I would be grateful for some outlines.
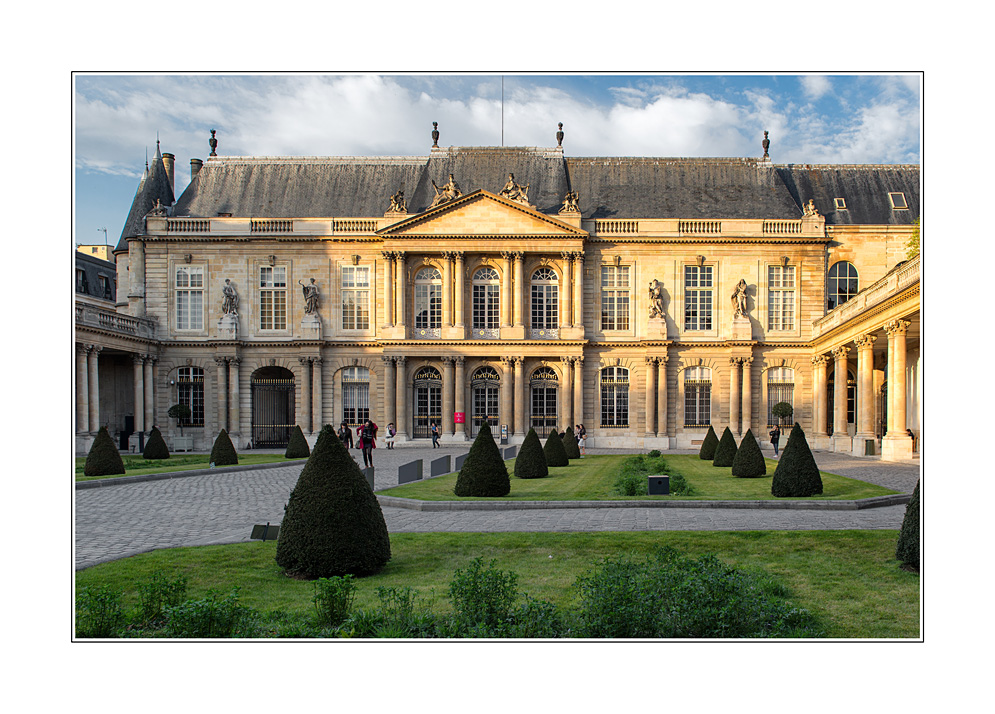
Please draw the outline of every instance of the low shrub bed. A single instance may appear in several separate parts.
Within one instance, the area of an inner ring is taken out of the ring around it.
[[[621,465],[613,485],[613,493],[622,496],[648,496],[648,476],[662,474],[670,475],[670,496],[689,496],[694,495],[694,490],[687,482],[686,478],[681,473],[673,473],[668,467],[665,459],[659,456],[658,450],[655,457],[651,453],[647,456],[639,455],[625,459]]]

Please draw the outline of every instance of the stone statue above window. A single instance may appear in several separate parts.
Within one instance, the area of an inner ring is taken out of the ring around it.
[[[747,284],[745,279],[741,279],[737,285],[735,290],[731,298],[735,306],[735,311],[734,318],[747,317]]]
[[[298,281],[302,288],[305,305],[305,314],[312,315],[316,315],[319,305],[319,292],[314,278],[310,278],[310,284],[305,285],[300,281]]]
[[[429,208],[433,208],[437,206],[453,200],[462,196],[462,192],[459,186],[455,180],[454,175],[450,173],[448,182],[440,188],[432,179],[432,184],[436,192],[436,194]]]
[[[223,300],[222,311],[224,315],[228,315],[237,316],[237,311],[239,299],[234,287],[231,283],[230,279],[225,279],[225,284],[223,288]]]
[[[649,284],[649,318],[662,318],[665,316],[663,302],[662,284],[658,280],[654,279]]]

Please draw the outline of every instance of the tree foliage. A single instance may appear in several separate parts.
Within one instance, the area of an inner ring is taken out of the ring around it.
[[[903,519],[896,550],[896,556],[902,563],[918,572],[920,565],[920,483],[918,480]]]
[[[720,467],[728,467],[732,466],[737,450],[737,445],[730,429],[726,427],[715,451],[713,461],[713,466]]]
[[[761,477],[766,475],[766,463],[758,442],[751,429],[748,429],[737,451],[732,464],[732,475],[736,477],[749,478]]]
[[[562,440],[564,450],[568,459],[580,459],[580,453],[577,439],[573,432],[568,428],[564,433]]]
[[[534,429],[530,428],[515,460],[514,475],[518,478],[528,479],[537,478],[543,478],[548,476],[548,467],[541,443]]]
[[[101,426],[88,453],[84,466],[84,475],[88,477],[110,475],[125,474],[126,470],[118,449],[108,432],[106,426]]]
[[[821,494],[823,490],[821,475],[803,431],[797,421],[792,429],[773,476],[771,492],[776,497],[805,497]]]
[[[510,491],[510,478],[504,461],[492,435],[489,425],[485,422],[480,429],[457,477],[454,492],[457,496],[493,497],[506,496]]]
[[[554,467],[567,466],[569,463],[569,459],[564,448],[562,440],[555,428],[549,435],[543,447],[544,453],[548,467]]]
[[[310,448],[299,425],[295,425],[290,438],[285,454],[285,458],[305,458],[310,456]]]
[[[213,445],[210,457],[210,462],[217,466],[238,464],[238,456],[234,446],[226,430],[222,429],[218,435]]]
[[[154,426],[146,442],[142,457],[147,460],[157,460],[170,458],[168,448],[158,428]]]
[[[702,442],[699,452],[699,458],[703,460],[712,460],[719,442],[712,426],[709,425],[708,431]]]

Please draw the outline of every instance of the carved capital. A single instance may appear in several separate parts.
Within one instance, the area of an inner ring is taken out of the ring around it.
[[[214,359],[215,363],[220,367],[224,366],[227,362],[227,358],[222,356],[215,356]]]
[[[385,355],[381,355],[381,360],[384,364],[389,365],[393,364],[395,359],[394,357]]]
[[[863,350],[867,350],[872,349],[876,338],[875,336],[869,334],[865,334],[854,339],[854,342],[858,349]]]
[[[386,261],[390,262],[394,262],[396,258],[396,254],[391,251],[381,251],[381,254]]]
[[[524,357],[520,356],[515,356],[517,357],[512,357],[513,362],[515,363],[516,367],[520,367],[524,362]]]
[[[572,364],[575,358],[570,356],[561,356],[560,358],[561,362],[567,365],[568,365]]]
[[[850,351],[850,348],[845,346],[840,346],[832,350],[832,354],[835,359],[838,360],[846,359],[847,356]]]
[[[396,251],[392,253],[396,261],[403,264],[406,259],[406,251]]]
[[[301,356],[303,357],[298,357],[298,360],[300,364],[304,365],[307,363],[311,362],[312,358],[305,356]]]
[[[406,356],[401,355],[394,358],[396,364],[399,368],[403,368],[407,360]]]
[[[811,358],[811,363],[815,366],[823,366],[827,364],[828,360],[827,356],[823,355],[817,355]]]
[[[584,360],[584,356],[578,356],[573,358],[576,364],[582,364]]]
[[[907,332],[911,324],[909,321],[898,319],[899,320],[894,320],[884,325],[884,328],[890,337],[893,336],[904,336]]]
[[[658,362],[662,365],[666,365],[669,360],[669,356],[668,354],[664,354],[662,355],[658,355],[656,358]]]
[[[145,355],[133,354],[132,357],[133,364],[137,366],[141,366],[145,360]],[[77,351],[83,352],[81,349]]]
[[[508,261],[512,261],[514,257],[514,252],[508,251],[502,251],[500,254],[502,258]]]
[[[574,259],[574,253],[565,251],[560,253],[564,261],[568,263],[572,263]]]
[[[464,365],[466,360],[465,356],[461,355],[459,355],[454,358],[457,365]]]
[[[465,258],[465,251],[453,251],[451,254],[456,262],[463,262]]]
[[[645,356],[645,361],[647,365],[657,364],[657,358],[654,356]]]
[[[516,251],[512,253],[514,261],[516,262],[520,262],[524,260],[524,252],[518,251]]]
[[[231,366],[237,367],[239,366],[241,362],[241,358],[239,357],[232,357],[228,359]]]
[[[746,367],[751,366],[755,358],[751,357],[747,357],[745,358],[741,358],[741,361],[745,368]]]
[[[583,263],[585,259],[585,254],[582,252],[572,252],[573,260],[579,263]]]
[[[733,366],[737,366],[741,365],[742,361],[742,358],[738,357],[730,357],[729,360],[729,364]]]
[[[311,360],[313,364],[314,364],[316,368],[320,368],[321,365],[323,361],[321,357],[312,357]]]

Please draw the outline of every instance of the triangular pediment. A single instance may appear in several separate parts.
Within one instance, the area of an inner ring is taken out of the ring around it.
[[[485,190],[481,189],[384,228],[377,233],[385,237],[503,235],[572,237],[588,235],[585,232],[560,220],[539,212],[529,206],[502,198]]]

